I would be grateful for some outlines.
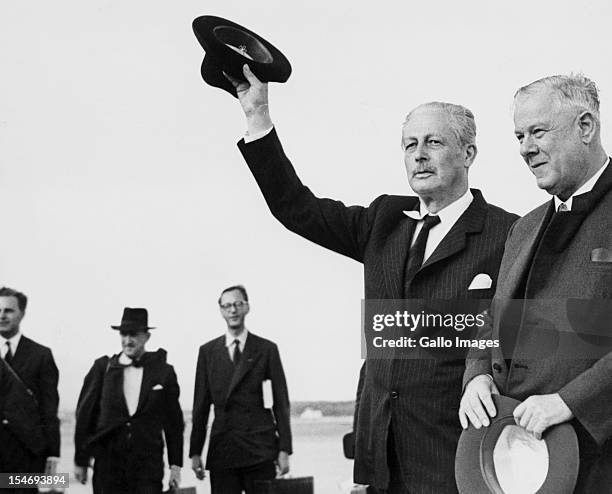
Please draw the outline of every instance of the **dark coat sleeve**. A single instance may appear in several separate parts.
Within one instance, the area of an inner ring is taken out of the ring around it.
[[[273,409],[279,441],[279,450],[292,454],[292,438],[290,424],[290,405],[286,380],[279,353],[278,347],[273,343],[269,353],[269,377],[272,383],[273,403]]]
[[[108,364],[108,357],[103,357],[96,360],[86,376],[80,392],[76,412],[76,419],[74,440],[75,444],[75,453],[74,460],[76,465],[81,466],[88,466],[90,461],[91,453],[88,447],[88,439],[95,431],[100,409],[100,399],[105,371]]]
[[[42,425],[47,446],[46,457],[60,457],[60,424],[58,416],[59,395],[58,390],[59,373],[50,349],[44,348],[41,357],[41,363],[38,376],[39,388],[38,399]]]
[[[302,183],[284,152],[274,128],[269,134],[262,138],[247,144],[242,140],[237,144],[256,180],[273,215],[287,228],[295,233],[336,252],[362,262],[366,245],[370,234],[377,205],[384,196],[379,197],[369,208],[358,206],[347,206],[340,201],[317,197]]]
[[[180,390],[177,380],[176,374],[172,366],[169,366],[169,370],[166,382],[164,400],[165,398],[165,407],[163,421],[163,427],[168,453],[168,459],[169,465],[183,466],[183,442],[184,422],[182,410],[180,406],[179,399]]]
[[[207,373],[206,352],[205,347],[200,347],[196,370],[194,394],[194,402],[192,412],[192,427],[189,456],[201,455],[206,438],[207,427],[211,404],[212,402]]]

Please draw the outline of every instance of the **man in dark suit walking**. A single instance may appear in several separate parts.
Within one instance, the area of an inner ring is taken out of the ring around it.
[[[612,167],[600,139],[599,95],[594,82],[581,75],[546,77],[519,89],[515,96],[514,124],[521,154],[540,187],[553,196],[551,200],[530,212],[513,226],[507,241],[489,324],[484,327],[482,337],[502,340],[501,349],[473,350],[467,365],[464,379],[465,391],[461,402],[460,417],[464,427],[471,421],[475,427],[488,426],[496,412],[490,394],[499,392],[523,402],[514,411],[515,422],[539,438],[553,425],[569,421],[577,431],[580,453],[580,468],[575,493],[612,492],[612,349],[610,329],[612,299]]]
[[[205,441],[210,405],[214,405],[214,420],[210,435],[206,466],[210,473],[212,494],[254,494],[256,481],[273,479],[278,471],[281,476],[289,471],[289,455],[293,452],[290,425],[290,408],[286,381],[277,346],[272,342],[249,332],[245,326],[245,318],[249,311],[248,295],[244,286],[238,285],[223,290],[218,302],[227,326],[227,333],[200,346],[196,371],[190,452],[193,469],[199,479],[204,479],[204,467],[201,456]],[[270,390],[273,404],[266,403],[266,390]]]
[[[262,84],[245,64],[244,73],[247,82],[232,81],[247,119],[248,134],[238,145],[254,176],[273,215],[290,230],[316,243],[364,264],[365,299],[487,299],[493,294],[507,230],[517,217],[485,202],[480,191],[468,188],[468,170],[477,155],[473,114],[462,106],[445,103],[429,103],[416,108],[407,117],[403,127],[402,144],[409,183],[419,197],[383,195],[374,200],[369,207],[346,206],[339,201],[317,198],[300,180],[283,150],[269,115],[267,84]],[[355,447],[355,481],[394,493],[442,494],[456,492],[454,476],[454,456],[460,431],[455,415],[459,404],[463,360],[367,359],[358,408]]]
[[[170,487],[178,487],[180,483],[180,470],[182,466],[184,421],[179,402],[179,388],[173,367],[166,362],[166,351],[147,352],[144,347],[150,336],[147,310],[140,308],[124,308],[121,325],[111,327],[120,332],[122,352],[110,358],[105,356],[96,360],[85,378],[77,406],[75,433],[75,477],[82,483],[87,482],[87,471],[91,457],[94,457],[94,492],[101,494],[161,494],[164,474],[163,453],[165,439],[170,469]]]
[[[20,333],[20,324],[27,306],[27,297],[22,293],[4,286],[0,291],[0,354],[2,358],[0,373],[0,472],[41,473],[55,473],[60,453],[60,439],[59,420],[57,415],[59,398],[58,393],[58,371],[50,349],[35,342]],[[0,493],[11,492],[37,492],[37,488],[29,489],[0,489]]]

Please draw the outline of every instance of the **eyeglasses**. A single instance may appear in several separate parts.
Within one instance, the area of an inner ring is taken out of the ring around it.
[[[225,311],[229,311],[232,307],[236,309],[237,310],[241,309],[247,306],[248,302],[246,301],[240,300],[232,303],[228,303],[220,304],[220,308]]]

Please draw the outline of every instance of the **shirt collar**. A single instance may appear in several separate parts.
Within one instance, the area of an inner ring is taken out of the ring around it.
[[[22,335],[20,331],[17,332],[17,333],[10,338],[7,339],[3,338],[0,340],[4,346],[6,342],[9,341],[10,343],[11,350],[14,356],[14,354],[20,341]]]
[[[241,334],[237,337],[233,335],[228,331],[225,335],[225,346],[229,348],[233,345],[234,341],[234,340],[239,339],[241,348],[244,348],[248,334],[248,329],[245,327]]]
[[[570,211],[572,208],[573,198],[578,195],[590,192],[593,188],[599,178],[603,173],[609,164],[610,162],[609,156],[604,164],[596,173],[565,201],[565,204]],[[560,200],[557,196],[554,196],[555,210],[558,210],[559,207],[564,201]]]
[[[118,361],[119,364],[124,365],[130,365],[135,361],[129,357],[122,352],[119,356]],[[144,356],[144,352],[143,355],[140,357]]]
[[[469,188],[460,198],[434,214],[428,211],[423,200],[419,196],[419,211],[403,211],[405,215],[412,219],[419,221],[423,219],[427,214],[440,216],[440,222],[447,224],[454,224],[459,217],[465,212],[473,200],[473,196]]]

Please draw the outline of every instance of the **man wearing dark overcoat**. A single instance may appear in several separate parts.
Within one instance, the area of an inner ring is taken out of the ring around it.
[[[500,348],[471,352],[464,378],[465,391],[461,402],[460,417],[465,428],[470,420],[475,427],[488,426],[496,411],[490,395],[498,392],[521,401],[514,411],[515,422],[539,438],[552,426],[569,421],[576,431],[579,444],[580,466],[575,493],[612,492],[612,334],[610,330],[612,295],[612,165],[601,144],[599,98],[595,83],[582,75],[544,77],[520,89],[515,95],[514,124],[521,155],[536,178],[537,185],[553,196],[551,200],[530,212],[513,226],[509,235],[500,271],[500,276],[488,324],[483,327],[482,337],[502,340]]]
[[[162,349],[148,353],[144,347],[150,336],[147,310],[142,308],[125,308],[120,326],[111,326],[120,333],[122,352],[109,358],[105,356],[96,360],[85,378],[77,406],[75,433],[75,475],[80,482],[85,483],[90,459],[94,459],[93,491],[100,494],[161,494],[164,473],[163,452],[165,441],[170,469],[169,485],[176,488],[180,483],[180,470],[182,466],[184,421],[179,402],[179,388],[173,367],[166,362],[166,351]]]

